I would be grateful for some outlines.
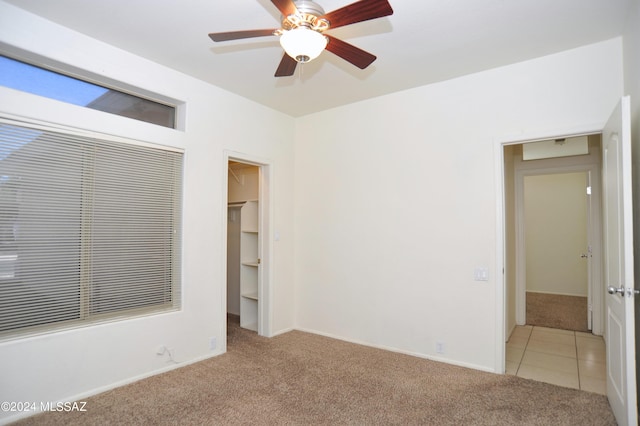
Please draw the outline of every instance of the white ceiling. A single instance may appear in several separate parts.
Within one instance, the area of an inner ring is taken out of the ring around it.
[[[330,30],[330,34],[376,55],[378,59],[367,69],[361,70],[325,50],[318,59],[297,69],[294,76],[277,78],[273,76],[283,54],[276,37],[265,37],[214,44],[207,35],[211,32],[279,28],[279,11],[269,0],[3,0],[9,3],[97,39],[200,79],[293,116],[299,116],[349,103],[549,54],[608,39],[621,35],[629,0],[389,0],[395,12],[391,16]],[[349,4],[355,0],[315,0],[328,12]]]

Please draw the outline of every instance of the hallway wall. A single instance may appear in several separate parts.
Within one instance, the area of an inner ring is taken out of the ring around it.
[[[588,279],[587,260],[579,256],[587,251],[587,172],[524,176],[524,210],[525,232],[526,274],[526,291],[584,297],[588,297]]]

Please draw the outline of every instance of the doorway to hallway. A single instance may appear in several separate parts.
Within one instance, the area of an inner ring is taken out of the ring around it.
[[[506,261],[506,331],[508,336],[516,325],[528,324],[584,331],[592,330],[595,335],[603,334],[603,295],[594,289],[601,288],[602,277],[600,177],[601,162],[600,134],[583,136],[589,151],[585,154],[553,157],[553,152],[545,158],[529,160],[524,158],[525,144],[508,145],[504,147],[505,175],[505,206],[513,206],[505,211]],[[581,312],[580,317],[567,322],[571,310]],[[552,322],[536,322],[541,315]],[[564,324],[580,321],[580,327]],[[561,313],[568,318],[561,318]]]
[[[505,270],[506,304],[506,373],[525,378],[598,393],[606,394],[606,351],[603,337],[603,317],[602,282],[602,240],[600,204],[601,180],[600,134],[588,135],[588,154],[525,160],[523,156],[523,144],[504,145],[505,217],[506,266]]]

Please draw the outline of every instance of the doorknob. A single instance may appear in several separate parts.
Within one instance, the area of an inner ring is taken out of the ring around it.
[[[622,287],[618,287],[618,288],[612,286],[608,286],[607,290],[609,294],[618,294],[622,297],[624,297],[625,293],[630,297],[633,296],[640,294],[640,290],[636,289],[630,289],[626,290]]]
[[[588,254],[584,253],[582,253],[580,257],[583,258],[588,258],[589,256]]]
[[[625,293],[625,289],[622,287],[618,287],[608,286],[607,290],[609,294],[611,294],[612,295],[617,293],[618,294],[622,297],[623,297]]]

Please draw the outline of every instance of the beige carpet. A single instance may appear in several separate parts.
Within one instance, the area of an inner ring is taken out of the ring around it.
[[[47,413],[19,422],[24,425],[582,425],[616,425],[605,396],[528,380],[512,376],[492,374],[357,345],[302,332],[294,331],[269,339],[260,337],[233,324],[229,326],[228,352],[221,356],[156,376],[89,398],[86,413]]]
[[[587,321],[588,308],[587,297],[582,297],[559,295],[531,292],[526,292],[526,323],[530,325],[585,332],[589,332]]]

